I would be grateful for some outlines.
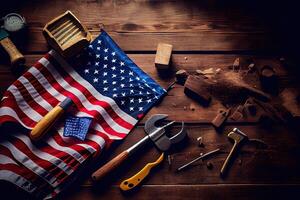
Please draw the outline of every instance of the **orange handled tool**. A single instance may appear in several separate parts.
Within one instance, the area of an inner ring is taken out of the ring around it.
[[[30,138],[35,141],[37,141],[41,139],[50,129],[54,124],[63,114],[67,108],[73,104],[73,102],[70,98],[66,98],[65,100],[55,107],[40,120],[32,130],[30,134]]]

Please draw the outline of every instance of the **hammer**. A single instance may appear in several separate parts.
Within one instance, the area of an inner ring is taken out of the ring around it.
[[[247,135],[241,131],[237,128],[234,128],[228,135],[227,137],[230,139],[232,139],[234,142],[233,146],[224,163],[221,169],[220,174],[223,178],[227,171],[230,163],[234,155],[240,147],[241,146],[243,142],[247,141],[248,139]]]
[[[168,115],[162,114],[157,114],[152,116],[146,121],[144,129],[147,135],[135,144],[129,148],[118,155],[96,171],[92,175],[92,180],[97,181],[105,176],[124,162],[128,157],[132,155],[137,151],[141,149],[148,141],[152,141],[159,150],[164,152],[170,149],[171,145],[178,143],[184,139],[186,135],[186,131],[184,127],[184,123],[182,121],[182,126],[180,131],[172,137],[168,137],[166,134],[165,128],[173,124],[175,121],[170,122],[162,127],[156,127],[155,123],[168,117]]]

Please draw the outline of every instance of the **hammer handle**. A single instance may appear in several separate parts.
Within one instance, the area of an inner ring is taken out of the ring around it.
[[[239,143],[235,142],[232,148],[225,161],[221,169],[220,174],[222,176],[224,176],[227,171],[229,167],[229,165],[232,159],[238,148],[238,144]]]
[[[120,165],[129,157],[129,152],[126,150],[124,151],[114,158],[107,163],[92,174],[92,178],[94,181],[98,181]]]
[[[7,37],[3,39],[0,42],[3,47],[8,54],[9,54],[11,62],[12,65],[23,64],[25,62],[25,58],[18,50],[11,40]]]

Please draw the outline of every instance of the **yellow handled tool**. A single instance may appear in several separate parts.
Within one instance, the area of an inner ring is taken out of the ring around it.
[[[127,191],[132,189],[138,185],[139,185],[142,180],[149,174],[151,169],[156,166],[163,161],[164,157],[164,153],[162,153],[158,159],[155,162],[149,163],[140,171],[136,174],[130,178],[123,181],[120,185],[120,189],[124,191]]]
[[[54,124],[63,114],[68,107],[73,104],[73,102],[70,98],[66,98],[65,100],[55,107],[40,120],[32,130],[30,134],[30,138],[35,141],[37,141],[41,139],[50,129]]]
[[[0,28],[0,43],[1,45],[9,55],[10,56],[11,64],[13,65],[24,64],[25,62],[25,57],[21,54],[13,43],[9,38],[9,34],[3,29]]]

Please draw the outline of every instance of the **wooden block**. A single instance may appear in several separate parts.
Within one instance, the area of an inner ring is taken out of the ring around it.
[[[157,68],[158,69],[166,69],[170,66],[169,65],[171,59],[172,49],[172,45],[163,43],[159,43],[157,49],[155,60],[155,65]]]
[[[231,109],[226,109],[228,110],[219,110],[219,111],[215,118],[211,121],[212,125],[216,128],[220,128],[223,124],[227,118],[229,116],[230,112]]]
[[[198,76],[190,75],[187,79],[184,86],[185,87],[184,91],[186,95],[196,100],[200,103],[205,106],[208,106],[211,100],[211,95],[209,91],[209,85],[204,82],[203,78]]]

